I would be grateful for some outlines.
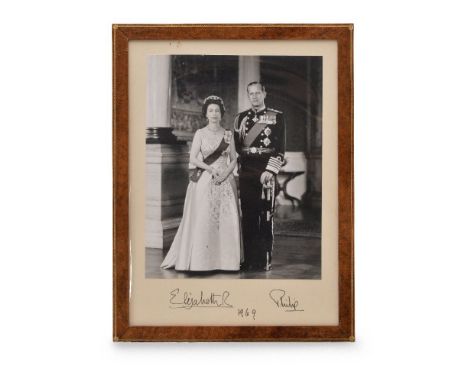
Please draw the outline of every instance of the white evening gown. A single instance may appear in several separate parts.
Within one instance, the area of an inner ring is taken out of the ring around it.
[[[187,189],[182,220],[170,249],[161,265],[161,268],[174,268],[182,271],[239,270],[242,258],[239,209],[239,204],[235,179],[231,173],[227,179],[219,185],[215,184],[209,171],[204,171],[197,183],[190,181]],[[216,150],[223,138],[213,135],[206,127],[197,131],[201,139],[201,152],[205,158]],[[228,166],[229,152],[229,146],[211,166],[222,171]]]

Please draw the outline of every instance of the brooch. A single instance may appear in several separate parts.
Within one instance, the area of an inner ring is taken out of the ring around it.
[[[231,140],[232,136],[232,132],[228,130],[224,132],[224,141],[229,144]]]

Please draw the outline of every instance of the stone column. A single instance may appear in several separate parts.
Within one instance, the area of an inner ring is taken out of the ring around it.
[[[188,148],[185,142],[178,142],[176,137],[172,133],[173,129],[170,124],[171,108],[171,56],[148,56],[147,104],[146,179],[145,243],[146,248],[166,248],[170,246],[180,223],[188,181],[188,165],[189,157]]]
[[[251,107],[250,103],[247,96],[247,86],[250,82],[257,81],[261,81],[260,74],[260,57],[256,56],[239,56],[239,77],[238,100],[238,110],[241,111],[245,110]]]
[[[145,223],[145,245],[149,248],[157,248],[161,249],[170,247],[181,220],[186,192],[188,184],[188,167],[189,155],[187,145],[151,144],[146,144],[146,200]]]
[[[161,56],[154,55],[148,57],[147,76],[147,110],[146,114],[147,124],[147,143],[174,143],[178,140],[172,133],[173,129],[170,124],[171,110],[171,56],[167,55]]]

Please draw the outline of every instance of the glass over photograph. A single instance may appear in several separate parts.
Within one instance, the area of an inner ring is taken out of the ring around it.
[[[147,61],[145,204],[145,278],[150,279],[189,278],[238,279],[321,279],[322,153],[322,56],[148,55]]]

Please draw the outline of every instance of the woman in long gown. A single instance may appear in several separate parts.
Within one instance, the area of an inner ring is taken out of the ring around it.
[[[205,98],[201,113],[208,119],[208,125],[195,132],[190,154],[190,162],[201,175],[198,180],[192,176],[187,189],[182,219],[176,235],[169,251],[161,265],[161,268],[172,268],[183,271],[200,271],[221,270],[234,271],[239,270],[242,259],[241,241],[238,198],[236,183],[232,173],[236,164],[236,154],[232,132],[224,129],[220,124],[225,111],[223,100],[215,95]]]

